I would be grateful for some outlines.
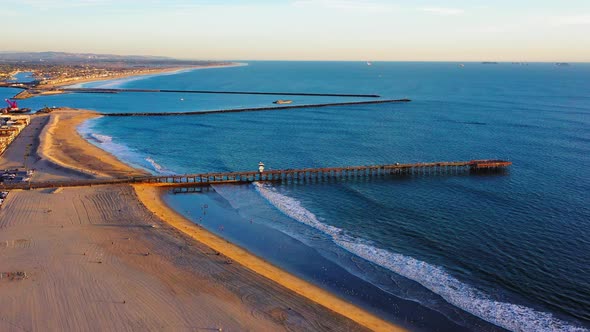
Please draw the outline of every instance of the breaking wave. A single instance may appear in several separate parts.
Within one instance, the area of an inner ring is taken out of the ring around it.
[[[101,144],[108,143],[112,143],[112,137],[95,133],[89,133],[89,137],[94,140]]]
[[[175,173],[167,169],[161,165],[156,162],[155,160],[150,157],[146,157],[145,159],[153,169],[155,171],[160,174],[172,174]]]
[[[247,63],[235,63],[231,65],[214,66],[210,66],[193,68],[187,68],[170,71],[166,72],[156,73],[148,73],[140,75],[122,78],[115,78],[107,80],[73,84],[66,87],[68,88],[95,88],[108,89],[123,88],[126,84],[131,82],[143,80],[155,77],[164,76],[174,75],[187,72],[198,70],[210,69],[219,68],[225,68],[247,66]]]
[[[113,137],[95,132],[93,127],[96,122],[93,120],[88,120],[77,128],[79,133],[86,139],[93,144],[117,157],[122,161],[135,167],[139,167],[148,171],[154,174],[173,174],[173,172],[158,164],[155,160],[150,157],[146,157],[139,152],[123,144],[113,141]]]
[[[289,217],[299,222],[314,228],[330,236],[336,245],[366,260],[416,282],[445,299],[449,303],[489,322],[512,331],[571,331],[580,332],[589,330],[582,327],[574,326],[553,316],[551,313],[541,312],[525,306],[511,303],[498,301],[474,287],[460,281],[438,266],[421,261],[411,257],[375,247],[369,241],[348,235],[343,229],[322,223],[312,212],[306,209],[295,199],[280,193],[269,184],[253,183],[257,192],[280,211]]]

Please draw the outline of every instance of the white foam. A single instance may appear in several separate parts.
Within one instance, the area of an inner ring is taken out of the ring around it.
[[[193,69],[181,69],[173,71],[153,74],[146,74],[128,77],[122,78],[117,78],[109,80],[79,83],[67,86],[67,88],[93,88],[110,89],[121,88],[124,84],[132,82],[146,79],[159,76],[165,76],[178,74],[184,72],[190,71]]]
[[[453,305],[498,326],[514,331],[572,331],[579,332],[588,330],[555,318],[552,314],[538,311],[522,305],[497,301],[474,287],[460,281],[448,273],[442,268],[413,258],[376,247],[366,240],[352,237],[346,234],[344,230],[321,222],[313,213],[303,207],[299,201],[278,192],[269,184],[253,183],[257,192],[283,213],[293,219],[316,229],[330,236],[336,245],[364,259],[414,281],[440,296]]]
[[[100,143],[111,143],[112,141],[112,137],[95,133],[89,133],[89,136],[94,139]]]
[[[162,174],[173,174],[175,173],[165,168],[159,164],[153,159],[150,157],[146,157],[145,159],[152,167],[157,173]]]
[[[148,171],[154,174],[173,174],[175,173],[165,168],[159,164],[153,159],[145,156],[123,144],[113,141],[113,137],[106,135],[93,132],[94,128],[95,120],[90,120],[85,122],[77,128],[79,133],[90,142],[96,145],[100,148],[112,154],[121,160],[135,167],[139,167]]]
[[[66,86],[68,88],[94,88],[111,89],[120,88],[127,83],[146,79],[154,77],[175,75],[178,74],[198,70],[213,69],[228,68],[246,66],[249,64],[245,63],[235,63],[228,65],[220,65],[210,66],[191,68],[187,68],[164,72],[159,73],[147,74],[140,75],[122,78],[117,78],[109,80],[99,81],[95,81],[75,84]]]
[[[92,125],[85,123],[78,128],[78,130],[82,135],[83,137],[87,138],[96,145],[102,149],[118,157],[124,157],[124,159],[132,155],[133,153],[127,146],[114,142],[112,137],[107,135],[99,134],[92,131]]]

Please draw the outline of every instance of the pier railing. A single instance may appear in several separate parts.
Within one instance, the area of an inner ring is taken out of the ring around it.
[[[147,184],[174,187],[186,187],[207,186],[212,184],[247,183],[259,181],[287,182],[294,181],[313,181],[325,179],[344,178],[355,178],[390,175],[426,175],[459,174],[467,172],[495,172],[507,169],[513,163],[503,160],[473,160],[467,161],[396,164],[317,168],[313,168],[257,171],[229,172],[176,175],[146,176],[109,179],[77,180],[42,182],[23,183],[0,185],[0,189],[27,189],[65,187],[112,184],[122,184],[126,183]]]

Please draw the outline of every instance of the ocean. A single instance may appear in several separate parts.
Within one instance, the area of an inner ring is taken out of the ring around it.
[[[295,275],[315,283],[380,316],[413,330],[462,331],[587,331],[590,327],[590,181],[586,173],[590,159],[590,64],[576,64],[566,67],[545,63],[518,64],[442,63],[375,62],[370,66],[363,62],[250,62],[244,66],[178,72],[173,74],[94,83],[86,86],[105,87],[379,94],[385,98],[412,98],[411,103],[345,106],[277,111],[161,117],[105,117],[85,123],[78,129],[86,138],[130,164],[160,174],[255,170],[260,160],[270,169],[498,158],[514,162],[508,173],[390,177],[282,184],[218,185],[203,193],[167,195],[166,201],[186,217]],[[34,98],[20,102],[22,107],[65,106],[93,109],[104,113],[135,112],[171,112],[266,106],[276,99],[293,99],[295,104],[352,101],[363,98],[128,93],[122,94],[75,94]]]

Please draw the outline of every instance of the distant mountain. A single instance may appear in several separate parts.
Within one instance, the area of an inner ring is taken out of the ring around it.
[[[105,54],[83,53],[78,53],[56,52],[46,51],[48,52],[0,52],[0,62],[10,63],[19,62],[35,62],[58,63],[88,63],[107,62],[138,63],[142,62],[149,63],[156,63],[182,61],[167,57],[155,56],[144,56],[132,55],[128,56],[122,55]]]

